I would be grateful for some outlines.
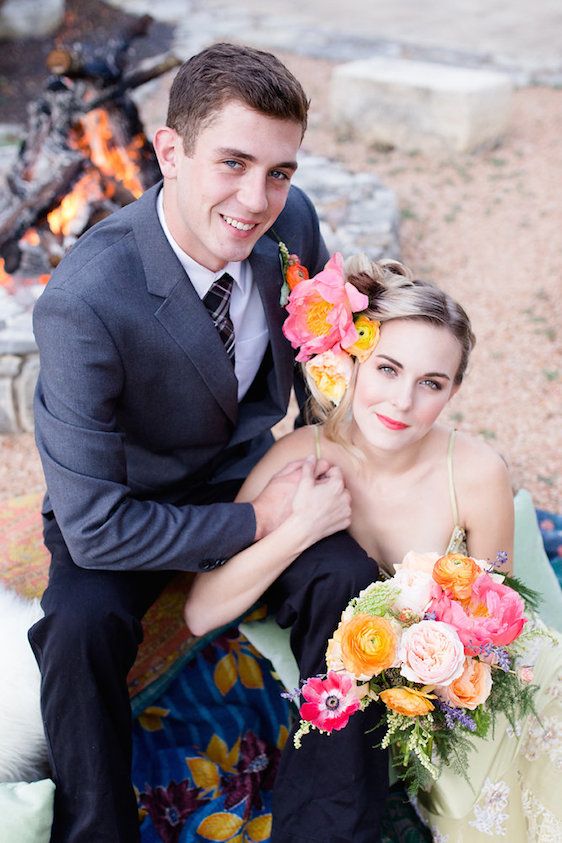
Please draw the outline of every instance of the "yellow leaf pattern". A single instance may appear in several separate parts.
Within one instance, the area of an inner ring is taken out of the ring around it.
[[[169,710],[155,706],[146,708],[139,716],[138,719],[143,729],[151,732],[161,730],[163,727],[162,718],[166,717],[169,713]]]
[[[220,737],[215,734],[210,740],[206,751],[206,755],[226,772],[237,773],[235,766],[239,758],[240,742],[240,736],[236,741],[229,753],[226,743]]]
[[[279,729],[278,737],[277,742],[277,748],[281,750],[283,749],[286,743],[289,733],[287,728],[285,725],[281,725]]]
[[[206,791],[215,790],[219,785],[220,780],[219,773],[216,764],[209,760],[201,758],[185,758],[191,773],[195,785]]]
[[[261,843],[269,838],[271,834],[272,820],[272,814],[266,814],[252,820],[246,825],[245,832],[253,843]]]
[[[227,812],[217,812],[207,817],[202,821],[197,829],[197,833],[206,839],[213,841],[227,841],[235,834],[240,831],[243,823],[242,819],[234,814]]]
[[[265,619],[267,615],[267,605],[263,604],[259,606],[247,615],[243,619],[245,623],[247,623]]]
[[[221,694],[224,696],[230,691],[236,682],[238,677],[237,665],[233,653],[229,653],[220,659],[215,668],[214,673],[214,681]]]
[[[251,689],[259,689],[263,688],[263,679],[260,666],[256,659],[252,656],[240,652],[238,664],[240,679],[244,687]]]

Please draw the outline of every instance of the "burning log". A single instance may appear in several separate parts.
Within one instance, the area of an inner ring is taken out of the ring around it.
[[[160,57],[129,72],[125,70],[128,50],[133,39],[145,33],[152,19],[145,15],[135,27],[107,44],[102,50],[92,50],[83,46],[55,50],[49,55],[48,66],[56,75],[50,77],[41,96],[29,107],[28,133],[6,182],[6,189],[0,193],[0,274],[20,272],[22,263],[29,264],[29,245],[21,241],[28,229],[37,231],[39,246],[45,253],[45,266],[52,267],[76,238],[92,224],[137,197],[160,177],[155,154],[147,139],[135,104],[129,91],[181,64],[174,56]],[[37,264],[35,252],[31,264]]]

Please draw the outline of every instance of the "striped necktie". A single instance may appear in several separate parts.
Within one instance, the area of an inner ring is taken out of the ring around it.
[[[228,273],[224,273],[220,278],[215,281],[203,299],[203,302],[209,313],[222,340],[229,358],[234,366],[235,344],[235,337],[234,328],[229,313],[229,306],[234,280]]]

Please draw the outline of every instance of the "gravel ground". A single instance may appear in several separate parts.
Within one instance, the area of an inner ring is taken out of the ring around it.
[[[505,141],[497,148],[468,155],[428,156],[415,148],[415,138],[409,151],[381,151],[348,141],[338,143],[329,123],[327,103],[330,63],[291,55],[280,55],[302,81],[312,101],[311,120],[303,148],[342,162],[351,170],[372,171],[397,193],[402,211],[402,258],[420,276],[431,278],[460,300],[470,313],[478,340],[466,382],[448,410],[449,421],[486,439],[505,456],[511,468],[515,488],[525,487],[532,493],[536,506],[558,512],[562,511],[562,436],[560,426],[562,366],[561,335],[562,201],[560,197],[560,175],[562,171],[562,90],[535,87],[516,91],[510,126]],[[0,499],[42,488],[42,476],[31,435],[0,437]],[[166,81],[154,87],[144,110],[149,127],[158,122]]]

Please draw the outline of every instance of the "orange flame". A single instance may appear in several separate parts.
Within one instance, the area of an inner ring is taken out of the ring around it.
[[[77,182],[71,192],[64,197],[59,206],[47,215],[47,221],[53,234],[66,236],[72,233],[80,234],[88,219],[81,220],[81,214],[88,213],[89,203],[103,198],[103,194],[100,186],[98,173],[92,172],[87,172]]]
[[[80,121],[83,132],[83,136],[77,141],[78,148],[87,155],[101,172],[119,181],[137,198],[143,193],[143,187],[138,177],[140,171],[139,160],[139,152],[143,144],[143,135],[137,135],[127,147],[117,145],[113,137],[111,126],[107,112],[100,108],[85,114]]]
[[[12,280],[10,275],[5,271],[5,264],[4,259],[0,258],[0,287],[8,286]]]
[[[40,238],[39,234],[35,228],[31,228],[22,236],[21,241],[25,242],[32,246],[38,246],[40,243]]]

